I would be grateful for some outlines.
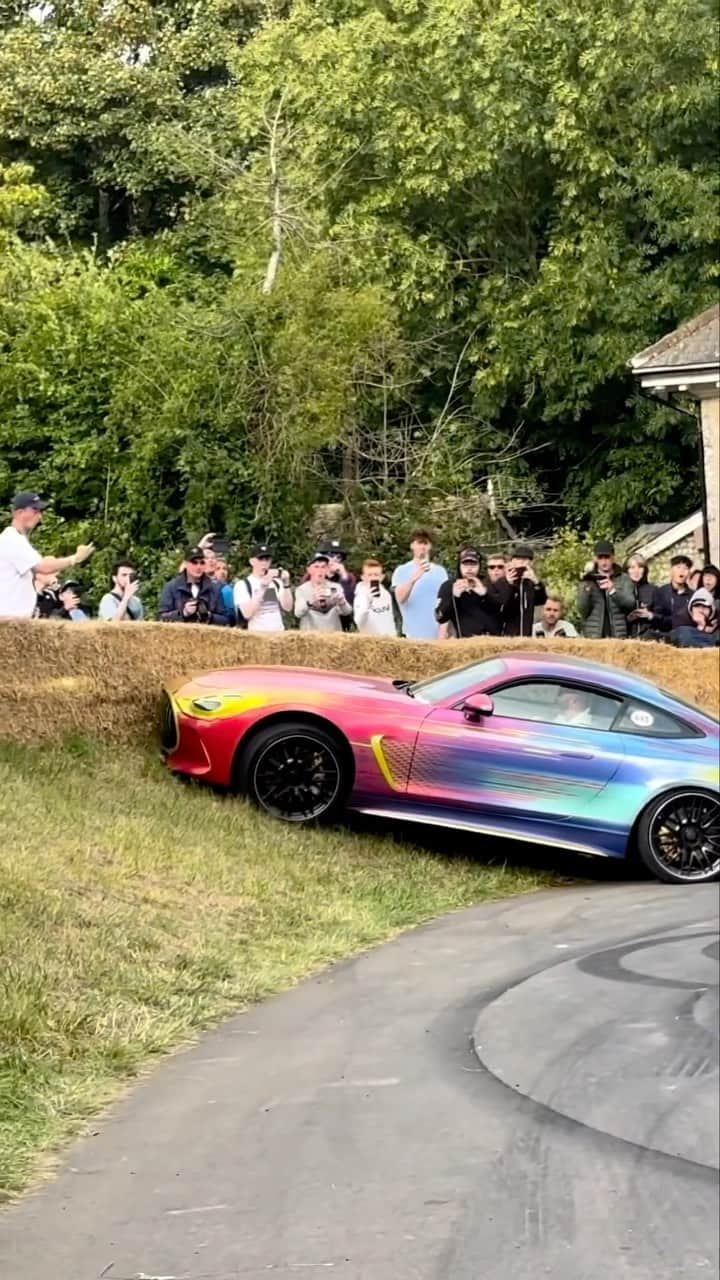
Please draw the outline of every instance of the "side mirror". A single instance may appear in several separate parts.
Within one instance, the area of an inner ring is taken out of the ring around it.
[[[462,709],[466,719],[471,721],[475,721],[482,717],[492,715],[494,708],[494,704],[492,699],[489,695],[482,693],[478,693],[469,696],[464,702]]]

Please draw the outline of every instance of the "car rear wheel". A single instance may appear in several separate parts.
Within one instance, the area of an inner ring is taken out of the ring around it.
[[[667,794],[655,800],[642,815],[638,828],[638,853],[646,867],[659,879],[668,883],[693,883],[714,881],[720,878],[720,801],[718,797],[698,789],[688,789]]]
[[[289,822],[306,823],[332,820],[342,810],[350,785],[350,770],[340,743],[321,727],[300,722],[285,722],[269,726],[254,737],[241,757],[238,773],[239,788],[271,816]]]

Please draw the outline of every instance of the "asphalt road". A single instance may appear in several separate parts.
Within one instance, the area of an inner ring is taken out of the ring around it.
[[[4,1280],[252,1280],[256,1277],[324,1277],[351,1280],[664,1280],[718,1274],[718,1111],[717,886],[687,888],[623,884],[554,891],[455,914],[332,970],[224,1025],[160,1067],[73,1149],[59,1179],[0,1215],[0,1273]]]

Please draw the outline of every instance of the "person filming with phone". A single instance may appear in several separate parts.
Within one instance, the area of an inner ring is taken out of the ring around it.
[[[534,552],[531,546],[523,544],[515,547],[505,569],[505,594],[503,612],[503,634],[512,637],[528,637],[532,635],[536,607],[545,603],[547,596],[544,584],[538,579],[534,567]]]
[[[435,609],[436,619],[440,627],[439,638],[465,638],[486,635],[501,635],[501,617],[504,598],[504,592],[495,585],[485,581],[481,574],[481,555],[474,547],[463,547],[459,554],[457,576],[453,582],[445,581],[440,587]]]
[[[448,576],[444,567],[432,561],[432,537],[426,529],[420,528],[412,533],[410,545],[412,559],[398,566],[393,573],[391,585],[401,616],[403,635],[411,639],[436,639],[438,630],[435,608],[440,588]]]
[[[295,594],[295,613],[302,631],[342,632],[342,618],[352,616],[352,607],[348,602],[342,586],[337,583],[328,581],[330,556],[323,550],[318,550],[310,559],[307,566],[308,580],[297,587]]]
[[[139,585],[137,571],[133,564],[127,560],[119,560],[113,565],[111,573],[111,590],[102,597],[99,607],[98,616],[101,620],[116,623],[127,621],[141,621],[144,617],[143,605],[137,594]]]
[[[293,607],[293,594],[290,588],[290,575],[285,569],[273,567],[273,550],[266,544],[257,544],[251,548],[249,558],[251,573],[247,578],[236,580],[233,591],[234,604],[241,625],[245,624],[249,632],[282,632],[284,628],[283,614],[290,613]]]
[[[397,636],[391,593],[383,584],[384,572],[382,564],[376,559],[368,559],[363,563],[361,581],[356,585],[354,601],[354,620],[359,634],[378,636]]]
[[[582,633],[585,638],[601,639],[605,638],[626,639],[628,632],[628,615],[635,610],[636,605],[633,584],[628,576],[614,560],[614,546],[610,541],[601,540],[594,546],[594,560],[587,565],[579,586],[577,600],[579,613],[582,620]]]

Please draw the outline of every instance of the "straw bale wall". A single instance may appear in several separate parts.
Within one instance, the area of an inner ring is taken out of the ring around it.
[[[507,649],[540,650],[542,641],[483,639],[438,643],[368,638],[357,635],[315,636],[297,632],[265,636],[240,631],[155,623],[132,624],[27,622],[0,622],[0,740],[28,743],[61,739],[71,734],[88,734],[116,743],[153,735],[159,694],[165,680],[210,669],[247,664],[294,664],[393,677],[422,678],[464,662],[486,658]],[[720,698],[720,656],[718,651],[690,651],[649,643],[606,641],[563,640],[550,642],[552,649],[611,663],[632,670],[717,715]]]

